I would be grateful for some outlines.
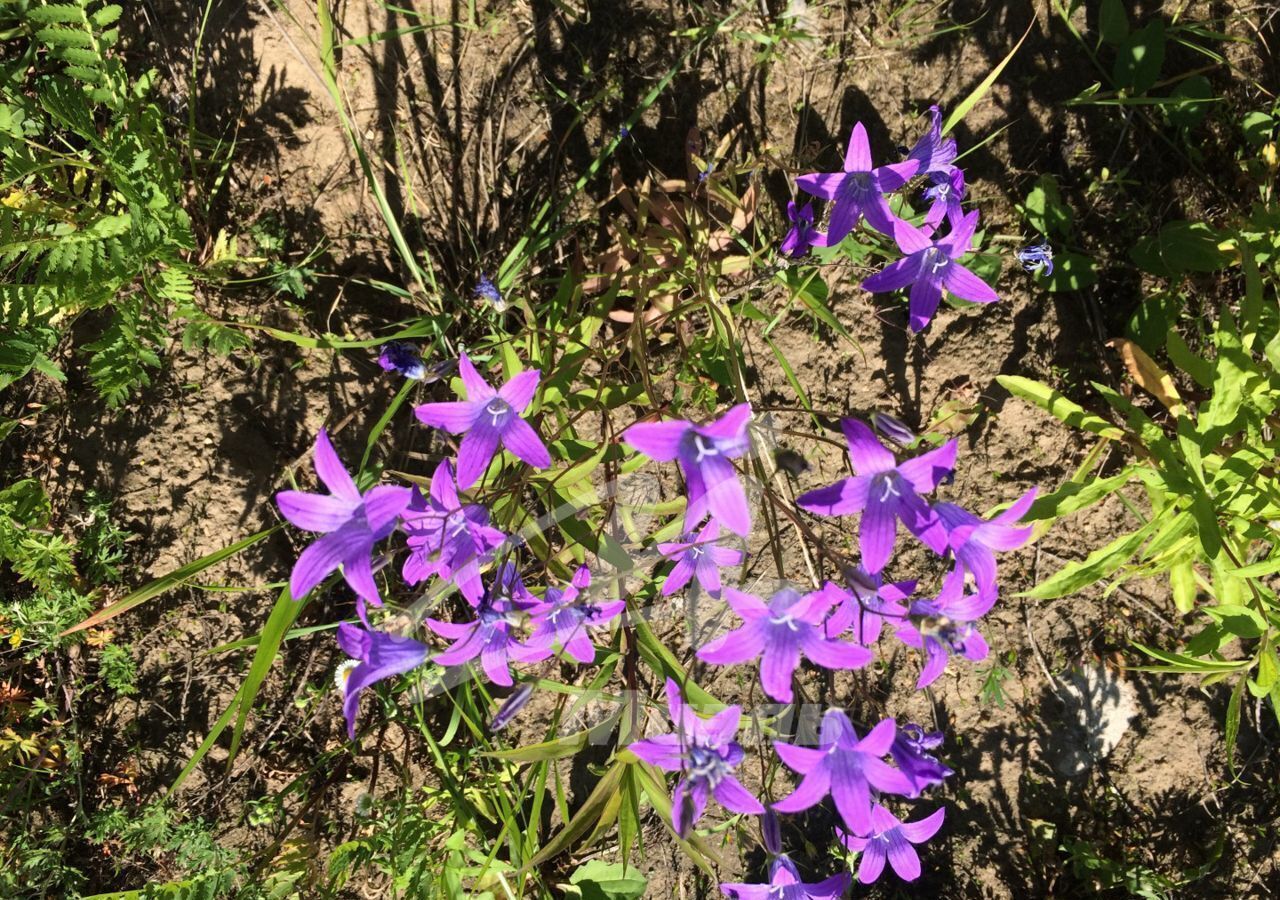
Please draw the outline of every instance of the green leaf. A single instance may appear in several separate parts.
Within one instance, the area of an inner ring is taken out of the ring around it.
[[[1052,273],[1038,272],[1034,277],[1035,282],[1042,285],[1051,292],[1059,292],[1080,290],[1091,286],[1097,282],[1097,273],[1093,259],[1082,254],[1069,251],[1056,254],[1054,258],[1054,269]]]
[[[1165,349],[1173,364],[1188,375],[1201,387],[1208,388],[1212,385],[1214,374],[1213,364],[1193,352],[1188,346],[1180,333],[1171,327],[1165,339]]]
[[[566,851],[576,840],[590,829],[597,826],[617,792],[625,763],[621,761],[615,761],[574,814],[557,835],[545,844],[520,870],[520,874],[525,874]]]
[[[1179,220],[1167,223],[1161,229],[1157,237],[1143,238],[1131,250],[1130,256],[1139,267],[1153,274],[1169,277],[1188,272],[1214,272],[1226,267],[1232,261],[1232,255],[1219,247],[1227,236],[1204,223]]]
[[[1154,518],[1136,531],[1119,537],[1106,546],[1094,551],[1085,560],[1068,564],[1032,590],[1020,595],[1033,599],[1052,599],[1068,595],[1108,577],[1131,559],[1145,542],[1163,522],[1160,518]]]
[[[1246,669],[1252,665],[1252,660],[1226,661],[1200,658],[1167,652],[1148,647],[1135,641],[1134,646],[1147,655],[1167,665],[1160,667],[1128,667],[1133,671],[1170,671],[1212,673],[1229,673]]]
[[[628,868],[621,863],[608,863],[596,858],[577,868],[570,876],[569,884],[577,887],[582,900],[634,900],[644,895],[647,888],[647,880],[635,866]]]
[[[1033,20],[1028,26],[1025,32],[1009,52],[959,104],[952,108],[945,121],[941,130],[944,135],[949,133],[985,95],[1011,61],[1037,23]]]
[[[1214,96],[1209,80],[1204,75],[1193,75],[1182,80],[1170,97],[1178,102],[1165,107],[1166,116],[1174,127],[1188,129],[1195,127],[1205,118]]]
[[[1145,94],[1158,80],[1165,53],[1164,21],[1157,18],[1145,27],[1132,32],[1117,46],[1117,54],[1113,70],[1113,80],[1119,86],[1137,95]]]
[[[517,763],[529,763],[560,759],[574,756],[588,746],[591,734],[590,729],[540,743],[506,750],[491,751],[481,754]]]
[[[1192,559],[1183,558],[1174,563],[1170,569],[1169,573],[1174,603],[1179,612],[1185,614],[1191,611],[1194,607],[1198,591]]]
[[[1242,118],[1241,129],[1247,143],[1255,147],[1261,146],[1269,139],[1276,125],[1276,119],[1266,112],[1255,111],[1247,114]]]
[[[1073,225],[1073,217],[1070,209],[1062,200],[1056,179],[1052,175],[1046,174],[1040,177],[1028,195],[1021,211],[1028,224],[1040,234],[1047,237],[1052,235],[1064,239],[1070,236]],[[1055,271],[1059,265],[1058,261],[1059,257],[1055,256]]]
[[[1026,515],[1024,521],[1050,520],[1065,516],[1089,506],[1123,486],[1130,481],[1133,475],[1133,467],[1127,467],[1120,472],[1105,478],[1092,478],[1084,482],[1067,482],[1054,492],[1036,499]]]
[[[151,582],[110,605],[62,633],[60,637],[97,626],[109,620],[175,588],[206,569],[241,552],[278,531],[282,526],[277,525],[249,536],[233,544],[205,556]]]
[[[1042,383],[1020,376],[999,375],[996,380],[1010,393],[1038,406],[1071,427],[1085,430],[1111,440],[1124,440],[1127,434],[1120,428],[1095,415],[1088,412],[1056,390]]]
[[[1229,766],[1234,770],[1234,752],[1237,740],[1239,728],[1242,692],[1247,678],[1241,677],[1237,681],[1230,697],[1224,723],[1224,753]]]
[[[1129,34],[1129,23],[1125,8],[1124,0],[1102,0],[1099,11],[1099,17],[1098,21],[1101,40],[1106,43],[1113,45],[1121,44]]]
[[[1256,639],[1266,630],[1266,624],[1261,615],[1254,610],[1244,606],[1234,605],[1207,606],[1202,610],[1230,633],[1245,639]]]
[[[304,606],[304,602],[292,598],[290,590],[287,585],[280,593],[263,629],[250,667],[237,695],[238,708],[230,742],[227,764],[229,772],[235,760],[246,724],[260,689],[270,671],[286,635]]]

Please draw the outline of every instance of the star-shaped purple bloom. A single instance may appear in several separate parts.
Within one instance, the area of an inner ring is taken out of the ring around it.
[[[974,210],[958,221],[946,236],[936,241],[919,229],[900,220],[895,223],[893,232],[895,240],[905,256],[863,281],[862,288],[874,293],[891,292],[910,285],[909,303],[910,328],[917,333],[926,327],[938,308],[944,290],[957,297],[976,303],[991,303],[1000,299],[995,291],[957,260],[969,252],[979,215],[978,210]]]
[[[864,568],[871,573],[878,573],[889,560],[895,545],[898,521],[940,556],[947,548],[946,534],[938,517],[919,495],[933,490],[954,469],[958,441],[954,439],[938,448],[897,464],[891,452],[881,445],[870,428],[858,420],[846,419],[841,422],[855,475],[827,487],[807,492],[796,500],[801,508],[821,515],[834,516],[862,512],[859,540]]]
[[[1015,550],[1022,546],[1030,539],[1033,529],[1031,525],[1020,527],[1014,525],[1027,513],[1035,498],[1037,490],[1033,488],[1025,493],[1008,508],[989,520],[984,520],[957,505],[941,502],[933,507],[948,532],[948,542],[959,565],[972,574],[980,592],[994,592],[996,588],[996,564],[994,553]]]
[[[954,137],[943,137],[941,132],[942,118],[941,110],[936,104],[929,108],[931,124],[929,129],[910,150],[907,158],[916,162],[919,166],[914,174],[950,176],[957,169],[953,164],[957,154],[957,145]]]
[[[817,883],[804,883],[795,864],[787,856],[779,856],[771,863],[769,884],[724,883],[720,885],[722,892],[733,900],[837,900],[844,895],[851,882],[849,873],[837,874]]]
[[[898,728],[889,752],[897,766],[913,784],[914,790],[908,797],[918,797],[923,790],[931,786],[941,784],[954,772],[934,757],[931,752],[941,745],[943,738],[942,732],[926,732],[920,725],[909,723]]]
[[[429,651],[425,645],[411,638],[363,628],[344,622],[338,626],[337,640],[344,652],[359,663],[348,675],[344,689],[343,712],[346,719],[349,738],[354,739],[360,691],[381,680],[408,672],[425,662]]]
[[[897,728],[894,719],[883,719],[861,740],[842,710],[830,709],[824,716],[821,728],[819,748],[802,747],[778,741],[774,747],[784,764],[803,776],[794,792],[772,806],[777,811],[787,813],[800,812],[818,804],[830,793],[846,827],[856,834],[872,833],[872,789],[905,796],[914,791],[914,786],[904,773],[888,765],[882,758],[889,753]]]
[[[532,632],[522,648],[512,654],[520,662],[538,662],[554,654],[553,646],[558,643],[567,655],[583,665],[594,661],[596,649],[589,637],[589,629],[605,626],[620,614],[625,607],[625,601],[617,600],[593,603],[585,602],[580,596],[590,585],[590,571],[584,566],[578,569],[568,587],[562,591],[553,587],[547,587],[545,600],[528,610]]]
[[[838,830],[838,835],[847,849],[862,852],[858,870],[858,880],[865,885],[876,881],[882,873],[887,860],[897,875],[905,881],[912,881],[919,877],[921,870],[919,857],[913,845],[922,843],[933,837],[942,826],[945,809],[940,808],[926,818],[905,824],[882,806],[877,803],[871,813],[871,828],[866,838]]]
[[[429,618],[425,622],[431,630],[454,643],[432,658],[442,666],[458,666],[479,657],[485,674],[496,684],[508,687],[514,683],[508,666],[513,653],[518,653],[522,647],[512,633],[511,625],[518,623],[518,617],[536,605],[537,601],[527,592],[514,565],[505,562],[497,571],[493,585],[477,607],[477,619],[466,623],[451,623]]]
[[[807,193],[832,202],[826,245],[836,245],[856,227],[860,218],[865,217],[870,225],[885,234],[892,234],[895,220],[884,195],[901,187],[918,171],[919,161],[914,159],[879,167],[873,167],[868,138],[864,126],[858,121],[853,129],[844,162],[844,171],[835,173],[815,173],[798,176],[796,184]]]
[[[401,573],[408,585],[415,585],[433,575],[452,581],[473,606],[479,604],[483,591],[479,566],[491,558],[492,550],[503,543],[505,536],[501,531],[490,526],[488,511],[477,505],[461,505],[456,489],[452,464],[447,460],[438,465],[433,474],[428,497],[416,491],[402,519],[409,552]]]
[[[947,575],[938,596],[932,600],[918,600],[912,603],[910,613],[916,623],[907,623],[896,630],[897,637],[907,645],[923,650],[926,660],[916,686],[917,691],[929,685],[942,674],[951,655],[959,654],[972,661],[981,661],[987,657],[989,649],[985,640],[973,624],[991,609],[996,600],[996,591],[966,594],[964,570],[956,568]]]
[[[760,659],[760,679],[765,693],[774,700],[785,703],[792,702],[792,677],[803,656],[819,666],[830,669],[855,669],[867,665],[874,657],[867,648],[828,638],[824,632],[824,623],[832,599],[820,591],[803,596],[788,587],[777,592],[767,605],[757,597],[728,587],[723,593],[724,599],[745,622],[743,626],[712,641],[697,652],[698,658],[711,664],[730,665]]]
[[[949,175],[937,174],[930,175],[930,186],[923,191],[924,197],[931,204],[925,216],[924,223],[931,228],[936,228],[945,216],[953,229],[964,215],[962,201],[966,193],[965,177],[962,170],[955,168]]]
[[[916,587],[916,581],[908,581],[884,584],[880,574],[870,574],[860,565],[848,575],[846,589],[827,581],[822,590],[827,592],[837,609],[826,622],[826,634],[831,637],[841,637],[848,631],[856,643],[870,648],[878,639],[885,619],[890,619],[895,625],[906,621],[908,610],[904,602],[910,598]]]
[[[714,597],[719,595],[722,586],[719,572],[721,568],[740,565],[745,557],[744,551],[717,545],[720,530],[718,521],[714,518],[709,520],[697,535],[678,542],[664,542],[658,544],[659,553],[670,559],[675,559],[676,563],[662,585],[661,592],[663,596],[669,596],[682,589],[695,577],[701,587]]]
[[[788,218],[792,226],[785,236],[780,247],[780,252],[792,258],[798,258],[806,255],[813,246],[825,246],[825,236],[815,227],[812,203],[799,206],[793,201],[789,201],[787,209]]]
[[[745,757],[741,746],[734,741],[742,710],[737,706],[729,706],[709,719],[703,719],[684,703],[679,687],[671,678],[666,680],[666,693],[670,717],[676,730],[631,743],[627,748],[639,758],[666,771],[682,773],[674,791],[672,812],[674,829],[681,836],[703,816],[708,796],[713,796],[724,807],[735,813],[758,815],[764,813],[764,807],[731,773]]]
[[[518,374],[496,391],[479,374],[464,352],[459,359],[459,373],[468,396],[466,401],[429,403],[415,407],[416,417],[425,424],[464,436],[458,450],[457,480],[459,489],[465,490],[471,487],[487,469],[500,444],[525,463],[539,469],[548,467],[551,461],[549,453],[536,431],[520,417],[533,400],[540,378],[540,370],[527,370]]]
[[[418,349],[413,345],[400,341],[390,341],[381,347],[378,359],[379,364],[382,369],[389,372],[394,371],[411,380],[421,380],[427,372]]]
[[[290,595],[298,601],[341,565],[345,579],[359,597],[376,605],[382,602],[373,575],[371,558],[374,545],[388,536],[395,528],[400,515],[410,502],[411,490],[406,487],[387,485],[373,487],[362,495],[336,453],[325,430],[321,429],[315,441],[314,462],[320,482],[331,491],[328,495],[289,490],[279,492],[275,499],[282,515],[296,527],[323,535],[301,553],[291,572]]]
[[[723,417],[707,425],[697,426],[683,420],[635,423],[623,433],[623,439],[641,452],[658,461],[678,461],[686,481],[688,500],[685,517],[685,531],[692,531],[709,513],[730,530],[742,536],[750,533],[750,513],[745,492],[730,460],[746,453],[750,445],[747,428],[751,413],[749,404],[740,404],[730,409]]]

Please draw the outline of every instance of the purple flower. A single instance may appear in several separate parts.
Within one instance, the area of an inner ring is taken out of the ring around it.
[[[378,362],[382,369],[389,372],[394,371],[411,380],[419,380],[424,377],[426,370],[421,358],[419,350],[411,344],[399,341],[391,341],[381,347]]]
[[[913,784],[914,792],[905,796],[915,798],[927,787],[940,784],[954,773],[929,752],[941,745],[943,738],[942,732],[925,732],[922,727],[911,722],[898,728],[890,749],[890,754],[897,766]]]
[[[625,607],[625,601],[618,600],[593,603],[581,602],[580,595],[590,584],[590,572],[585,566],[578,569],[569,586],[563,591],[549,586],[546,591],[546,599],[528,610],[533,629],[523,648],[512,655],[522,662],[536,662],[554,655],[553,645],[559,644],[567,655],[582,664],[589,664],[595,660],[595,648],[589,637],[588,629],[606,625],[619,615]]]
[[[720,885],[722,892],[734,900],[837,900],[844,895],[851,881],[849,873],[837,874],[817,883],[803,883],[796,865],[786,856],[779,856],[771,863],[769,884],[724,883]]]
[[[917,162],[918,168],[914,174],[925,175],[938,175],[948,177],[957,170],[953,164],[957,154],[957,145],[954,137],[943,137],[941,132],[942,118],[940,109],[936,104],[929,108],[931,122],[929,130],[916,143],[908,153],[908,159]]]
[[[792,226],[785,236],[780,248],[780,252],[792,258],[798,258],[806,255],[813,246],[823,246],[826,238],[814,227],[814,214],[811,202],[800,207],[793,201],[788,201],[787,214]]]
[[[923,223],[932,228],[938,226],[945,216],[954,228],[964,215],[962,201],[966,193],[965,177],[963,171],[957,168],[949,175],[937,174],[930,175],[930,186],[924,190],[924,198],[931,204]]]
[[[843,172],[806,174],[797,178],[796,184],[808,193],[832,202],[826,245],[836,245],[856,227],[860,218],[865,217],[871,226],[886,234],[892,234],[895,220],[883,194],[899,188],[916,173],[920,163],[914,159],[879,167],[873,167],[865,126],[860,122],[854,126],[845,158]]]
[[[869,663],[874,656],[869,649],[826,637],[824,633],[824,619],[831,605],[831,598],[820,591],[803,596],[787,587],[776,593],[768,605],[758,598],[732,588],[724,590],[724,599],[745,622],[743,626],[714,640],[697,652],[698,658],[711,664],[728,665],[759,659],[761,683],[766,695],[784,704],[792,701],[792,677],[803,655],[820,667],[831,669],[857,669]]]
[[[481,272],[472,296],[491,304],[498,313],[504,312],[506,308],[506,302],[498,288],[485,274]]]
[[[1007,509],[990,520],[983,520],[957,505],[941,502],[933,506],[948,533],[948,541],[959,565],[972,574],[980,591],[986,593],[996,591],[996,565],[994,553],[1014,550],[1024,545],[1031,537],[1033,526],[1015,527],[1016,523],[1027,513],[1038,491],[1032,487]]]
[[[452,464],[446,460],[438,465],[432,477],[429,495],[425,498],[416,489],[402,520],[410,552],[403,565],[402,574],[407,584],[414,585],[433,575],[452,581],[473,606],[479,603],[484,590],[478,566],[491,558],[491,551],[503,543],[506,535],[489,525],[489,513],[478,505],[461,505],[455,486]]]
[[[742,456],[750,447],[747,426],[751,413],[748,403],[732,407],[722,418],[701,427],[684,420],[635,423],[623,433],[623,439],[641,452],[658,461],[677,460],[685,477],[688,495],[684,528],[691,532],[709,513],[733,532],[745,537],[750,531],[750,514],[744,489],[730,460]]]
[[[839,638],[849,630],[855,642],[868,648],[877,642],[886,617],[898,625],[906,620],[909,610],[903,602],[910,598],[916,587],[915,581],[884,584],[879,574],[870,574],[860,566],[847,575],[847,590],[827,581],[823,588],[838,607],[826,622],[826,635]]]
[[[427,647],[414,639],[363,628],[344,622],[339,624],[337,638],[339,645],[348,656],[359,661],[346,679],[343,706],[343,712],[347,722],[349,739],[354,739],[356,718],[360,692],[377,682],[413,670],[425,661],[429,651]]]
[[[533,696],[534,688],[533,683],[525,683],[518,687],[511,695],[507,697],[490,723],[490,731],[495,732],[504,729]]]
[[[714,518],[709,520],[696,537],[687,536],[680,542],[658,543],[658,550],[663,556],[678,560],[662,585],[661,592],[663,596],[669,596],[682,589],[695,577],[701,587],[713,596],[718,596],[722,586],[719,572],[720,568],[740,565],[745,557],[744,551],[717,545],[720,530],[718,521]]]
[[[977,303],[992,303],[999,299],[994,290],[956,260],[969,252],[979,213],[975,210],[959,220],[946,236],[936,241],[909,223],[898,221],[894,227],[894,237],[905,257],[890,264],[886,268],[864,280],[861,287],[874,293],[888,292],[911,286],[909,297],[910,329],[918,332],[926,327],[936,311],[944,291],[962,299]]]
[[[450,623],[428,618],[425,622],[431,630],[454,643],[432,658],[442,666],[458,666],[479,657],[484,671],[495,684],[508,687],[513,684],[508,664],[514,651],[518,652],[522,647],[512,634],[511,626],[518,621],[518,616],[536,605],[537,601],[526,590],[514,566],[505,562],[496,573],[494,583],[477,608],[477,620],[465,623]]]
[[[886,859],[900,878],[910,882],[919,877],[921,870],[919,858],[913,845],[922,843],[933,837],[942,825],[945,809],[940,808],[924,819],[904,824],[880,804],[876,804],[872,811],[871,828],[866,838],[844,832],[837,833],[847,849],[862,852],[858,870],[858,880],[865,885],[876,881],[883,871]]]
[[[842,423],[855,476],[801,495],[797,500],[799,507],[818,514],[832,516],[862,512],[859,541],[865,570],[878,573],[892,556],[899,521],[937,554],[945,553],[947,542],[945,532],[938,517],[919,495],[933,490],[954,469],[957,447],[955,438],[936,449],[896,464],[893,454],[881,445],[867,426],[857,420],[845,419]]]
[[[905,774],[884,762],[882,758],[889,752],[897,727],[894,719],[883,719],[861,740],[843,711],[831,708],[823,717],[819,748],[802,747],[778,741],[774,747],[784,763],[802,776],[794,792],[772,806],[778,812],[795,813],[814,807],[830,794],[846,827],[856,834],[869,834],[872,827],[872,790],[902,795],[909,795],[915,788]]]
[[[296,527],[323,535],[301,553],[293,568],[290,581],[290,595],[298,601],[341,565],[345,579],[359,597],[376,605],[382,602],[373,576],[371,558],[374,546],[393,531],[400,515],[410,502],[411,490],[406,487],[386,485],[373,487],[362,495],[336,453],[325,430],[321,429],[316,438],[314,460],[318,477],[331,494],[318,494],[291,490],[279,491],[275,499],[282,515]]]
[[[673,797],[673,827],[681,837],[704,813],[708,795],[714,796],[721,805],[735,813],[760,815],[765,808],[731,773],[745,757],[742,748],[734,741],[742,710],[737,706],[729,706],[709,719],[703,719],[684,703],[679,687],[672,679],[666,679],[666,694],[670,716],[676,731],[631,743],[627,748],[639,758],[666,771],[681,772]]]
[[[1046,275],[1050,275],[1054,271],[1052,246],[1045,242],[1040,244],[1032,244],[1016,252],[1016,257],[1026,272],[1037,273],[1042,271]]]
[[[907,449],[916,443],[918,439],[914,432],[903,422],[895,417],[881,412],[874,412],[871,418],[871,423],[875,430],[891,441]]]
[[[938,597],[932,600],[918,600],[912,603],[910,613],[916,624],[907,623],[896,630],[897,637],[906,644],[924,651],[926,659],[916,686],[917,690],[927,687],[942,674],[951,655],[959,654],[973,661],[980,661],[988,657],[988,645],[973,623],[987,613],[996,602],[996,592],[966,594],[964,571],[958,567],[947,574]]]
[[[536,468],[545,468],[551,464],[548,450],[532,427],[520,417],[532,402],[540,377],[540,370],[527,370],[518,374],[496,391],[480,376],[464,352],[459,359],[459,370],[468,399],[464,401],[430,403],[415,407],[415,414],[424,424],[464,435],[458,451],[457,479],[459,489],[465,490],[471,487],[487,469],[500,443],[520,460]]]

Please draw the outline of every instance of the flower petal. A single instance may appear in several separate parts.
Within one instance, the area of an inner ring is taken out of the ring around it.
[[[841,187],[848,177],[845,172],[837,173],[813,173],[797,176],[796,183],[799,188],[814,196],[830,201],[835,199],[840,192]]]
[[[521,418],[512,416],[506,422],[501,431],[501,440],[506,449],[526,464],[538,469],[548,468],[552,462],[547,448],[531,425]]]
[[[322,428],[317,435],[314,448],[314,464],[318,477],[333,495],[352,501],[358,501],[360,497],[357,487],[334,450],[326,429]]]
[[[743,785],[730,775],[724,775],[712,790],[713,795],[722,806],[735,813],[757,815],[764,813],[764,808],[758,799],[749,793]]]
[[[778,812],[793,813],[808,809],[822,802],[830,791],[831,784],[829,774],[825,766],[818,766],[802,778],[794,791],[782,800],[772,804],[772,808]]]
[[[827,640],[820,637],[820,632],[815,630],[806,635],[803,647],[804,655],[815,664],[824,668],[836,670],[846,669],[850,670],[864,667],[874,659],[874,653],[867,648],[836,640]]]
[[[865,279],[861,284],[862,288],[872,293],[885,293],[895,291],[914,283],[920,276],[922,256],[913,254],[891,263],[879,272]]]
[[[926,328],[936,312],[941,300],[941,288],[933,278],[924,277],[913,283],[909,296],[909,327],[914,332],[920,332]]]
[[[886,851],[879,841],[871,841],[866,845],[861,857],[858,870],[858,880],[864,884],[874,883],[882,874],[886,860]]]
[[[372,549],[372,538],[363,523],[353,520],[335,531],[321,537],[302,551],[294,565],[290,581],[290,593],[294,600],[301,600],[341,564],[344,559],[360,548]]]
[[[869,476],[893,469],[896,461],[892,453],[879,442],[871,428],[859,420],[853,419],[843,419],[840,424],[847,441],[849,455],[855,471],[859,476]]]
[[[922,494],[935,490],[939,483],[954,470],[958,447],[958,441],[953,439],[940,447],[898,464],[898,471],[911,485],[916,492]]]
[[[702,661],[718,665],[733,665],[750,661],[760,656],[763,647],[753,622],[748,625],[730,632],[712,641],[697,651],[696,656]]]
[[[483,404],[467,401],[451,401],[424,404],[414,407],[414,412],[419,421],[426,425],[444,430],[454,434],[466,432],[471,426],[483,409]]]
[[[874,500],[867,503],[862,515],[859,533],[859,544],[862,555],[862,565],[871,573],[879,573],[891,557],[896,540],[897,520],[895,513],[896,504],[892,502],[882,502]]]
[[[889,862],[896,874],[905,881],[914,881],[921,873],[921,868],[918,853],[900,832],[896,829],[889,834],[887,853]]]
[[[707,503],[712,515],[729,530],[743,537],[750,535],[751,525],[750,510],[744,489],[732,463],[725,456],[707,456],[699,466],[706,493]]]
[[[499,396],[503,399],[514,409],[517,414],[522,414],[533,401],[540,379],[540,370],[535,369],[523,371],[515,375],[504,385],[498,391]]]
[[[844,168],[846,172],[870,172],[873,168],[868,137],[864,125],[859,121],[853,127],[844,162]]]
[[[277,492],[275,501],[283,517],[296,527],[312,532],[325,533],[334,531],[350,520],[358,505],[343,497],[290,490]]]
[[[480,403],[492,399],[497,393],[492,387],[477,371],[465,352],[459,357],[459,374],[467,394],[467,400],[473,403]]]
[[[859,512],[864,509],[867,499],[870,477],[853,477],[844,479],[832,485],[806,492],[798,497],[796,502],[801,508],[819,515],[832,516],[840,516]]]
[[[912,822],[904,823],[900,826],[903,834],[909,842],[918,844],[928,840],[933,837],[942,826],[945,814],[945,808],[941,807],[924,819]]]
[[[949,293],[962,299],[977,303],[990,303],[998,301],[998,294],[975,274],[960,263],[953,262],[945,268],[942,277],[942,285]]]
[[[497,449],[500,437],[498,431],[483,417],[476,421],[461,442],[458,452],[457,482],[459,489],[465,490],[471,487],[487,470]]]
[[[622,436],[624,440],[642,453],[658,461],[670,461],[676,458],[683,438],[692,427],[689,422],[682,420],[668,420],[659,422],[637,422],[624,431]]]

